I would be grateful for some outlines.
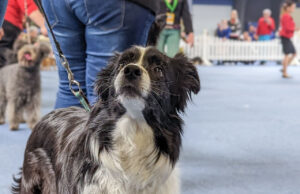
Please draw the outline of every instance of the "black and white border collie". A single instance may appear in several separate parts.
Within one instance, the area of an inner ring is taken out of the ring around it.
[[[200,89],[200,82],[196,68],[181,54],[177,54],[174,58],[170,58],[161,53],[153,47],[133,47],[120,54],[116,54],[106,68],[101,71],[95,85],[95,89],[99,96],[99,100],[93,107],[90,114],[81,108],[74,107],[55,110],[44,117],[34,129],[28,141],[25,153],[25,157],[20,179],[16,179],[16,184],[13,189],[14,193],[29,194],[33,193],[54,194],[153,194],[175,194],[180,193],[180,187],[178,171],[176,167],[180,152],[182,128],[183,122],[180,117],[180,113],[184,112],[187,102],[190,98],[192,93],[198,93]]]

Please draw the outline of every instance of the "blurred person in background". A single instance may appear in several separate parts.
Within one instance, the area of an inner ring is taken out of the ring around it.
[[[7,0],[1,0],[0,5],[0,41],[4,35],[4,31],[3,28],[1,28],[3,21],[6,10],[7,4]]]
[[[283,12],[280,21],[280,35],[283,48],[284,58],[282,62],[283,66],[282,72],[283,74],[283,78],[290,78],[290,77],[287,73],[287,69],[288,65],[292,62],[296,55],[296,50],[291,39],[293,36],[296,28],[295,27],[295,23],[291,15],[294,11],[296,7],[296,3],[294,1],[288,0],[283,4],[282,8]]]
[[[256,24],[250,23],[249,23],[248,27],[248,31],[245,31],[243,34],[243,39],[244,41],[248,41],[249,42],[258,40],[257,33],[257,29],[255,25]]]
[[[224,39],[229,39],[231,31],[231,30],[228,25],[228,22],[226,20],[222,20],[218,25],[217,32],[216,32],[218,37]]]
[[[161,32],[158,44],[158,49],[162,52],[166,53],[170,57],[174,57],[179,51],[179,44],[181,36],[181,31],[180,22],[182,18],[186,36],[185,41],[193,47],[194,41],[194,36],[191,16],[187,0],[160,0],[160,9],[159,14],[167,14],[165,29]]]
[[[45,26],[44,19],[33,0],[12,0],[8,0],[7,9],[4,18],[3,26],[2,26],[4,33],[4,35],[0,41],[0,67],[4,65],[6,65],[7,57],[4,53],[6,49],[12,49],[14,42],[17,38],[23,29],[23,20],[25,16],[25,9],[27,9],[28,16],[35,24],[39,26],[42,34],[47,35],[47,30]],[[27,5],[27,8],[25,8],[25,1],[26,1]]]
[[[230,28],[231,32],[229,38],[234,40],[238,40],[240,38],[241,34],[241,24],[238,17],[238,13],[237,10],[232,10],[230,20],[228,21],[228,25]]]
[[[272,34],[274,33],[275,27],[275,22],[273,18],[271,16],[272,13],[270,9],[267,9],[263,10],[263,17],[262,17],[258,20],[258,24],[257,31],[258,38],[260,41],[264,41],[271,40],[272,38]]]
[[[96,0],[42,0],[42,4],[46,14],[57,40],[60,44],[62,51],[70,64],[70,68],[74,74],[74,78],[79,82],[82,90],[91,104],[95,103],[97,97],[94,92],[94,82],[100,70],[107,65],[108,60],[113,56],[115,52],[122,52],[133,45],[145,46],[147,42],[149,31],[155,19],[155,12],[158,10],[159,0]],[[55,104],[55,108],[63,108],[73,106],[81,106],[78,100],[69,89],[68,75],[61,63],[58,53],[51,36],[50,38],[55,56],[58,69],[59,81],[59,87]]]

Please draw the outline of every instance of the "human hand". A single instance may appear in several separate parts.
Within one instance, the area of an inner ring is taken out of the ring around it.
[[[4,35],[4,31],[3,28],[0,28],[0,41],[2,39]]]
[[[41,34],[43,34],[44,36],[48,36],[48,32],[46,28],[47,27],[42,27],[40,28]]]
[[[189,33],[187,37],[187,43],[190,44],[191,47],[195,46],[194,45],[194,33]]]
[[[186,33],[182,31],[180,37],[181,35],[182,40],[186,43],[187,43],[187,40]]]

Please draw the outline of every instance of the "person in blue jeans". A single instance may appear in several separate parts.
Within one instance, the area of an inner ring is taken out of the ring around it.
[[[147,0],[55,0],[42,0],[42,4],[48,18],[51,26],[64,54],[69,62],[70,67],[74,74],[74,78],[79,82],[91,105],[97,100],[93,90],[93,85],[99,71],[106,66],[109,59],[113,56],[114,52],[121,52],[133,45],[138,45],[145,46],[150,28],[155,19],[155,12],[157,8],[158,0],[149,1]],[[59,87],[56,101],[55,108],[60,108],[72,106],[80,106],[78,99],[72,94],[69,88],[67,73],[61,64],[51,36],[49,36],[55,53],[59,76]]]
[[[8,0],[1,0],[0,7],[0,27],[1,27],[3,22],[6,9]]]
[[[7,5],[8,0],[1,0],[0,5],[0,41],[4,35],[4,31],[3,30],[1,27],[3,23],[5,13]]]

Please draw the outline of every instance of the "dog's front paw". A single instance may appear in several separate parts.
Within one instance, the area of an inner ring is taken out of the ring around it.
[[[21,116],[18,118],[18,122],[21,123],[26,123],[26,121],[23,116]]]
[[[0,118],[0,125],[5,124],[5,119],[4,118]]]
[[[10,126],[10,130],[13,131],[14,131],[18,130],[19,126],[18,124],[11,124]]]

